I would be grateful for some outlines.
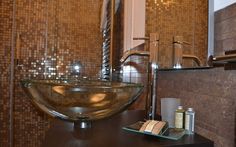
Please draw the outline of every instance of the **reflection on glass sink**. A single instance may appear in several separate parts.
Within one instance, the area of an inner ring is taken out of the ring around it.
[[[140,94],[143,88],[143,86],[139,84],[135,84],[118,82],[91,81],[84,81],[54,80],[24,80],[21,82],[24,90],[27,94],[37,106],[45,112],[52,116],[67,120],[73,121],[84,120],[95,120],[105,118],[120,112],[124,110],[131,104],[135,101]]]

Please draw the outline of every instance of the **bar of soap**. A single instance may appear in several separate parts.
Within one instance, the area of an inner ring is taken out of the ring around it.
[[[160,134],[163,128],[166,124],[166,122],[161,121],[149,120],[145,122],[139,130],[139,131],[144,132],[146,132],[151,133],[156,135]]]
[[[147,132],[151,133],[154,127],[158,122],[158,121],[151,120],[146,127],[144,131]]]
[[[166,124],[166,122],[160,121],[153,127],[152,134],[153,134],[157,135],[160,134],[163,128]]]
[[[149,123],[151,121],[146,121],[139,130],[140,132],[144,132],[145,130],[145,129]]]

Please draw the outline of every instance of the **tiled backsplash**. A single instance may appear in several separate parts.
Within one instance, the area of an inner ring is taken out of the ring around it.
[[[236,84],[236,76],[235,78],[236,71],[226,71],[222,68],[214,68],[216,69],[198,70],[190,70],[168,71],[160,71],[158,75],[158,104],[157,106],[159,115],[160,113],[160,98],[170,97],[173,98],[180,98],[184,108],[193,107],[196,112],[196,132],[214,141],[215,143],[215,147],[235,147],[236,117],[236,90],[235,92]],[[131,72],[129,76],[133,75],[132,82],[136,82],[146,83],[145,64],[142,66],[138,66],[139,72],[135,71]],[[144,93],[133,106],[132,109],[145,109],[145,99],[146,95]],[[133,78],[138,74],[137,78]]]
[[[163,72],[163,71],[159,73],[158,94],[159,98],[168,97],[175,97],[180,98],[182,103],[185,108],[189,107],[193,107],[196,112],[196,132],[214,141],[215,143],[215,147],[234,147],[235,131],[235,126],[236,90],[235,92],[236,84],[236,76],[235,78],[236,71],[226,71],[222,68],[216,68],[218,69],[198,70],[181,71]]]

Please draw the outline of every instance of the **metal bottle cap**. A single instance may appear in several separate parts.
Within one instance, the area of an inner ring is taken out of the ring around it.
[[[178,109],[183,109],[183,106],[178,106]]]
[[[188,108],[187,111],[193,111],[193,108]]]

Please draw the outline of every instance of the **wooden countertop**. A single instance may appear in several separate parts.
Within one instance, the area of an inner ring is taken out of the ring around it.
[[[144,111],[138,110],[133,110],[131,111],[126,111],[122,113],[105,120],[100,120],[92,123],[92,128],[88,130],[82,131],[74,131],[73,123],[55,119],[52,124],[50,128],[46,133],[45,141],[44,139],[41,147],[163,147],[161,146],[170,147],[213,147],[213,142],[197,134],[191,135],[187,135],[183,136],[180,140],[176,141],[158,138],[153,136],[150,136],[128,132],[122,129],[122,127],[132,124],[138,121],[143,120],[144,116]]]

